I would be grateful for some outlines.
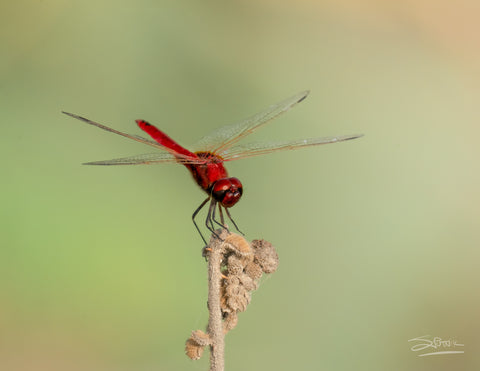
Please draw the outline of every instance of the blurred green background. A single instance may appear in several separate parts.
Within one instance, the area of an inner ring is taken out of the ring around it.
[[[80,163],[151,152],[150,148],[89,126],[61,114],[61,110],[77,113],[127,132],[141,134],[133,119],[147,119],[186,146],[217,126],[238,121],[301,90],[312,89],[308,99],[250,139],[284,139],[362,133],[366,136],[355,141],[229,163],[228,170],[245,184],[244,198],[231,212],[249,239],[266,238],[276,246],[280,256],[280,270],[262,282],[247,312],[241,314],[237,328],[227,335],[226,370],[480,370],[479,281],[479,188],[480,8],[476,2],[386,1],[103,1],[19,1],[0,4],[1,227],[0,238],[0,370],[121,370],[208,370],[208,355],[194,363],[183,354],[184,342],[192,331],[206,325],[206,264],[199,254],[202,245],[189,217],[205,196],[182,166],[88,167]],[[408,340],[426,334],[465,343],[465,354],[418,357]]]

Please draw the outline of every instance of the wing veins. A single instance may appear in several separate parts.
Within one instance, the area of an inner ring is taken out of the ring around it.
[[[236,146],[229,149],[223,153],[222,157],[225,161],[229,161],[251,157],[286,150],[293,150],[313,146],[341,142],[358,138],[363,136],[363,134],[359,134],[357,135],[351,135],[327,137],[305,139],[292,141],[262,142],[254,142]]]
[[[179,160],[194,161],[191,157],[179,153],[154,141],[150,140],[138,135],[133,135],[122,132],[88,119],[78,115],[62,111],[62,113],[91,125],[95,126],[106,131],[114,133],[119,135],[133,140],[156,148],[165,151],[178,158]],[[93,164],[92,162],[87,164]]]
[[[213,131],[202,138],[194,145],[195,151],[206,150],[220,155],[234,144],[264,125],[274,119],[305,99],[308,95],[310,91],[303,91],[291,97],[271,106],[264,110],[246,119],[239,122],[224,126]]]
[[[205,163],[205,160],[199,159],[185,159],[177,158],[169,153],[150,153],[148,154],[142,154],[108,160],[95,161],[91,162],[84,163],[84,165],[138,165],[145,164],[168,163],[195,164]]]

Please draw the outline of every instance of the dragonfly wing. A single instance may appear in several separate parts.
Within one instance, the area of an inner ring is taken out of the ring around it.
[[[158,148],[158,143],[154,141],[143,137],[138,135],[132,135],[132,137],[134,137],[138,139],[142,142],[148,144],[149,144]],[[162,149],[164,149],[163,147]]]
[[[151,140],[142,137],[137,135],[132,135],[121,132],[111,128],[104,125],[90,120],[78,115],[62,111],[62,113],[77,119],[86,123],[100,128],[106,131],[114,133],[134,140],[160,149],[165,150],[165,148],[159,144]]]
[[[298,103],[305,99],[309,93],[309,91],[303,91],[283,101],[273,105],[261,112],[240,122],[218,128],[199,140],[199,141],[192,146],[195,150],[193,151],[206,151],[214,153],[221,153],[246,136],[250,134],[260,127],[288,110]]]
[[[151,153],[145,154],[137,155],[109,160],[89,162],[83,165],[134,165],[145,164],[168,163],[195,164],[204,164],[206,161],[199,158],[197,159],[184,159],[176,157],[169,153]]]
[[[305,147],[320,145],[345,141],[355,139],[364,135],[362,133],[357,135],[352,135],[328,137],[306,139],[293,141],[260,142],[258,143],[253,142],[242,145],[235,146],[221,153],[221,157],[226,161],[230,161],[250,157],[271,153],[279,151],[299,149]]]
[[[92,162],[84,163],[84,165],[128,165],[147,164],[160,163],[177,162],[175,157],[169,153],[152,153],[148,154],[144,154],[127,157],[101,161],[96,161]]]

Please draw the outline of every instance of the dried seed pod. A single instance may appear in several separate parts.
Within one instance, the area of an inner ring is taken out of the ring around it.
[[[231,312],[231,310],[228,306],[227,301],[228,297],[226,294],[226,290],[225,286],[222,286],[221,291],[220,301],[220,305],[222,312],[223,313],[227,313]]]
[[[193,331],[191,335],[191,339],[193,340],[199,345],[204,347],[211,344],[211,340],[209,335],[203,331],[199,330],[195,330],[197,331]]]
[[[240,285],[240,280],[238,276],[236,275],[230,275],[224,280],[224,284],[227,290],[227,295],[228,293],[228,288],[233,286],[237,286]]]
[[[237,234],[229,234],[225,239],[226,247],[235,252],[237,255],[242,256],[250,255],[253,252],[251,247],[247,240],[241,236]]]
[[[226,294],[227,298],[235,297],[238,296],[242,296],[246,290],[245,289],[242,285],[238,284],[231,284],[233,285],[228,285],[226,288]]]
[[[254,280],[259,279],[262,275],[262,269],[259,264],[258,264],[254,262],[250,262],[245,268],[245,273]]]
[[[235,328],[238,322],[238,316],[236,312],[232,312],[227,315],[224,320],[224,329],[225,333]]]
[[[238,294],[233,296],[229,296],[227,299],[227,303],[228,307],[230,307],[232,311],[242,312],[245,311],[249,303],[251,298],[250,293],[243,288],[239,286]]]
[[[242,271],[243,273],[244,265],[243,260],[233,254],[228,257],[227,262],[227,270],[230,275],[239,275]]]
[[[251,277],[244,273],[243,273],[238,276],[240,280],[242,286],[248,291],[253,291],[257,289],[257,285],[255,281]]]
[[[191,338],[190,338],[186,341],[185,348],[185,352],[188,357],[193,360],[196,360],[200,359],[203,353],[204,349],[204,347],[198,344],[196,341]]]
[[[254,261],[259,264],[261,268],[264,273],[271,273],[275,272],[278,267],[279,261],[278,255],[275,249],[271,243],[262,239],[263,240],[256,240],[252,241],[252,247],[254,251],[255,256]]]

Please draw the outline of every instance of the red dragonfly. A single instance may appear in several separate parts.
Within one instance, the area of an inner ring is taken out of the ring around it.
[[[123,136],[164,151],[109,160],[85,163],[88,165],[127,165],[169,163],[175,162],[182,164],[188,169],[199,186],[206,192],[208,196],[193,213],[192,218],[194,224],[206,244],[206,241],[194,219],[199,212],[210,200],[210,204],[205,224],[208,230],[215,234],[214,223],[226,229],[223,216],[222,207],[237,230],[239,230],[236,224],[230,215],[229,208],[236,204],[242,196],[243,190],[241,181],[234,177],[229,177],[223,163],[234,160],[281,151],[344,141],[359,138],[363,135],[352,135],[304,139],[292,141],[258,142],[249,143],[244,145],[236,145],[236,143],[262,126],[288,110],[307,97],[310,91],[304,91],[274,105],[259,113],[240,122],[218,128],[202,138],[191,147],[192,151],[183,147],[154,126],[143,120],[135,120],[139,127],[152,137],[153,141],[140,136],[127,134],[108,127],[104,125],[71,113],[62,112],[72,117],[110,132]],[[220,221],[216,220],[215,213],[217,204],[220,216]]]

